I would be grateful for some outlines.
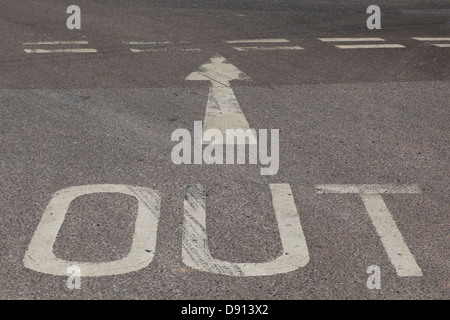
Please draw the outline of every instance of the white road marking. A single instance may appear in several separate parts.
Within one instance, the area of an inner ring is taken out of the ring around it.
[[[343,194],[354,193],[359,194],[366,208],[368,214],[378,234],[390,260],[394,266],[398,275],[402,277],[411,276],[423,276],[422,272],[408,248],[398,228],[380,194],[391,193],[406,193],[421,194],[420,188],[416,185],[408,186],[378,185],[320,185],[316,187],[317,193],[339,193]]]
[[[234,40],[226,41],[226,42],[231,44],[246,43],[285,43],[290,42],[289,40],[285,39],[244,39],[240,40]]]
[[[407,276],[423,276],[422,272],[408,248],[398,228],[380,194],[363,194],[360,195],[363,202],[375,228],[391,261],[395,268],[398,275],[402,277]]]
[[[405,46],[398,44],[359,44],[355,45],[337,45],[335,46],[341,49],[369,49],[388,48],[405,48]]]
[[[220,55],[216,55],[211,58],[209,63],[203,64],[198,71],[193,72],[186,77],[186,80],[205,80],[210,81],[211,85],[209,92],[203,128],[203,133],[209,129],[218,129],[226,137],[226,129],[242,129],[245,131],[249,128],[249,124],[242,111],[230,85],[230,80],[250,80],[250,78]],[[256,137],[252,134],[250,140],[244,139],[248,144],[256,144]],[[211,142],[206,141],[202,141],[203,144],[208,144]],[[226,141],[227,144],[235,144],[228,141]],[[240,141],[239,136],[236,141]]]
[[[168,41],[162,42],[158,42],[150,41],[152,42],[144,41],[133,41],[129,42],[123,42],[130,45],[156,45],[169,44],[172,43]]]
[[[412,37],[412,39],[420,41],[450,41],[450,37]]]
[[[169,41],[123,41],[123,43],[131,45],[158,45],[177,44],[188,44],[191,42],[187,41],[179,41],[175,42]]]
[[[199,52],[202,50],[199,48],[150,48],[142,49],[130,48],[130,52],[131,51],[135,53],[150,52],[165,52],[169,50],[177,50],[189,52]]]
[[[54,50],[38,49],[25,49],[23,50],[27,53],[97,53],[97,51],[96,49],[86,48],[75,48],[73,49],[58,49]]]
[[[129,49],[130,51],[135,53],[150,52],[166,52],[170,50],[177,50],[189,52],[198,52],[202,50],[198,48],[179,48],[171,46],[172,47],[154,48],[131,48]],[[183,41],[175,43],[173,43],[169,41],[160,42],[150,41],[132,41],[128,42],[123,42],[130,45],[166,45],[171,44],[175,45],[188,44],[190,43],[187,41]]]
[[[433,44],[433,45],[438,47],[445,48],[450,47],[450,44]]]
[[[404,186],[392,185],[363,184],[359,185],[345,184],[346,185],[338,184],[328,184],[324,185],[320,185],[316,186],[317,193],[321,194],[326,193],[339,193],[346,194],[350,193],[369,194],[382,194],[386,193],[391,194],[422,194],[421,189],[416,185],[408,185]]]
[[[283,251],[282,255],[271,261],[260,263],[233,263],[216,259],[212,257],[207,244],[205,202],[205,194],[202,185],[192,185],[186,186],[185,193],[182,250],[182,262],[190,267],[201,271],[224,275],[245,277],[254,276],[267,276],[294,271],[306,265],[309,261],[309,254],[305,238],[289,184],[270,184],[271,193],[280,235]]]
[[[89,43],[86,41],[44,41],[42,42],[25,42],[21,44],[23,45],[85,45]]]
[[[235,49],[239,51],[243,51],[262,50],[269,50],[267,51],[274,50],[303,50],[303,48],[298,46],[278,46],[274,47],[232,47]]]
[[[23,259],[24,266],[38,272],[54,275],[67,276],[67,268],[72,265],[79,266],[83,276],[103,276],[123,274],[139,270],[149,265],[155,254],[157,227],[159,219],[160,198],[157,191],[147,188],[122,185],[110,185],[89,185],[70,187],[56,192],[49,203],[33,236]],[[138,201],[138,210],[130,252],[123,259],[107,262],[75,262],[63,260],[56,257],[53,252],[53,246],[71,202],[78,197],[95,193],[120,193],[135,197]]]
[[[385,40],[381,38],[368,37],[366,38],[319,38],[320,41],[327,42],[350,42],[369,41],[385,41]]]

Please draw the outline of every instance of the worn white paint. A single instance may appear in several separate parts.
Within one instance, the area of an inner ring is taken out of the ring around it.
[[[73,49],[58,49],[54,50],[36,49],[25,49],[23,50],[27,53],[97,53],[97,51],[96,49],[86,48],[75,48]]]
[[[23,45],[85,45],[89,43],[86,41],[42,41],[40,42],[25,42],[21,44]]]
[[[155,253],[157,227],[159,219],[160,199],[158,192],[148,188],[105,184],[107,185],[88,185],[71,187],[61,190],[54,194],[46,209],[32,238],[24,257],[23,262],[26,267],[38,272],[54,275],[66,276],[68,267],[75,265],[79,267],[84,277],[124,274],[141,269],[149,265],[153,258]],[[138,201],[138,210],[130,252],[123,258],[119,260],[106,262],[82,262],[68,261],[57,258],[53,252],[53,246],[71,202],[78,197],[94,193],[119,193],[135,197]]]
[[[289,40],[285,39],[244,39],[240,40],[234,40],[226,41],[226,42],[231,44],[248,43],[286,43],[290,42]]]
[[[376,194],[382,194],[386,193],[393,194],[421,194],[421,189],[416,185],[392,185],[370,184],[362,184],[358,185],[354,184],[326,184],[324,185],[317,185],[316,188],[317,193],[341,193]]]
[[[148,41],[132,41],[128,42],[124,42],[127,44],[132,45],[160,45],[169,44],[172,42],[166,41],[162,42]]]
[[[235,49],[239,51],[252,51],[256,50],[265,51],[284,50],[303,50],[303,48],[299,46],[275,46],[273,47],[232,47]]]
[[[443,48],[447,48],[450,47],[450,44],[432,44],[435,46]]]
[[[177,44],[188,44],[191,42],[187,41],[178,41],[174,42],[170,41],[123,41],[123,43],[131,45],[158,45]]]
[[[205,199],[205,193],[201,185],[192,185],[186,186],[185,193],[182,250],[182,260],[187,266],[201,271],[214,273],[223,275],[247,277],[252,276],[267,276],[294,271],[306,265],[309,261],[309,253],[297,211],[289,184],[270,184],[270,188],[283,250],[282,254],[274,260],[262,263],[233,263],[216,259],[212,257],[207,245]]]
[[[360,194],[361,198],[366,208],[368,214],[381,240],[389,258],[395,268],[398,275],[402,277],[407,276],[421,276],[423,275],[421,270],[407,246],[397,226],[380,194]]]
[[[165,52],[169,50],[176,50],[190,52],[198,52],[202,50],[199,48],[150,48],[142,49],[130,48],[130,52],[131,51],[135,53],[150,52]]]
[[[450,41],[450,37],[412,37],[412,39],[420,41]]]
[[[405,48],[405,46],[398,44],[354,44],[352,45],[334,45],[337,47],[341,49],[381,49],[401,48]]]
[[[224,87],[212,86],[209,91],[203,127],[203,133],[210,129],[218,129],[226,138],[226,129],[242,129],[245,131],[249,129],[249,125],[242,111],[231,87],[222,86]],[[246,142],[250,144],[256,144],[257,142],[255,135],[251,134]],[[242,134],[237,133],[237,139],[236,144],[240,141]],[[224,143],[229,144],[235,144],[235,141],[232,142],[225,139]],[[204,144],[208,144],[211,142],[202,140]]]
[[[230,85],[231,80],[250,80],[250,78],[220,55],[215,55],[210,60],[210,62],[203,64],[198,71],[193,72],[186,77],[186,80],[203,80],[210,81],[211,85],[209,92],[203,128],[203,133],[210,129],[218,129],[226,137],[226,129],[241,129],[245,130],[249,129],[249,124],[243,113]],[[250,140],[242,139],[251,145],[256,143],[256,137],[252,135]],[[233,142],[227,141],[225,143],[230,144],[234,144],[234,139]],[[201,141],[205,144],[209,144],[209,141]],[[235,141],[240,141],[240,138]]]
[[[420,188],[415,185],[404,186],[386,185],[336,185],[320,185],[316,186],[317,193],[330,193],[351,194],[349,193],[359,194],[366,208],[368,214],[378,234],[390,260],[394,266],[398,275],[403,277],[410,276],[422,276],[422,272],[404,241],[403,237],[382,198],[381,194],[399,194],[403,193],[412,194],[421,194]]]
[[[376,41],[386,41],[382,38],[372,37],[362,37],[360,38],[319,38],[320,41],[327,42],[355,42]]]

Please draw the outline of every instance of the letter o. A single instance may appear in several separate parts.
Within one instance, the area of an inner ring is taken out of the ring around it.
[[[160,207],[160,198],[157,191],[148,188],[119,185],[106,184],[102,185],[89,185],[70,187],[56,192],[50,201],[33,236],[23,259],[25,267],[38,272],[54,275],[67,276],[67,268],[72,265],[77,265],[81,270],[83,276],[103,276],[123,274],[139,270],[149,265],[153,259],[156,245],[156,238]],[[138,201],[138,210],[131,248],[128,254],[123,259],[107,262],[73,262],[60,259],[53,254],[53,246],[66,214],[72,201],[80,196],[93,193],[121,193],[135,197]]]

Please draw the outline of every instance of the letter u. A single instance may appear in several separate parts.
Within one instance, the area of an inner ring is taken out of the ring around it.
[[[202,185],[187,185],[185,189],[183,234],[182,247],[182,257],[183,263],[192,268],[217,274],[233,276],[267,276],[294,271],[306,265],[309,261],[309,254],[306,242],[289,184],[270,184],[270,188],[281,240],[283,251],[282,255],[271,261],[260,263],[233,263],[213,258],[207,245],[205,204],[205,193]]]

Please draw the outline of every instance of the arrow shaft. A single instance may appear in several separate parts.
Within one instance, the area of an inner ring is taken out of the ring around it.
[[[237,100],[232,89],[233,88],[222,86],[224,87],[211,87],[209,91],[206,113],[205,118],[205,122],[210,120],[212,118],[222,114],[226,115],[230,115],[243,114],[243,113]],[[248,129],[248,122],[247,127]]]
[[[227,129],[235,129],[233,130],[241,129],[245,131],[250,128],[249,124],[242,111],[231,87],[224,86],[220,87],[216,86],[212,86],[209,91],[208,99],[203,128],[203,132],[209,129],[219,129],[225,138]],[[256,143],[256,137],[252,136],[250,143]],[[226,142],[230,144],[235,144],[230,142]],[[243,135],[241,133],[237,136]],[[207,145],[209,142],[205,142]]]

